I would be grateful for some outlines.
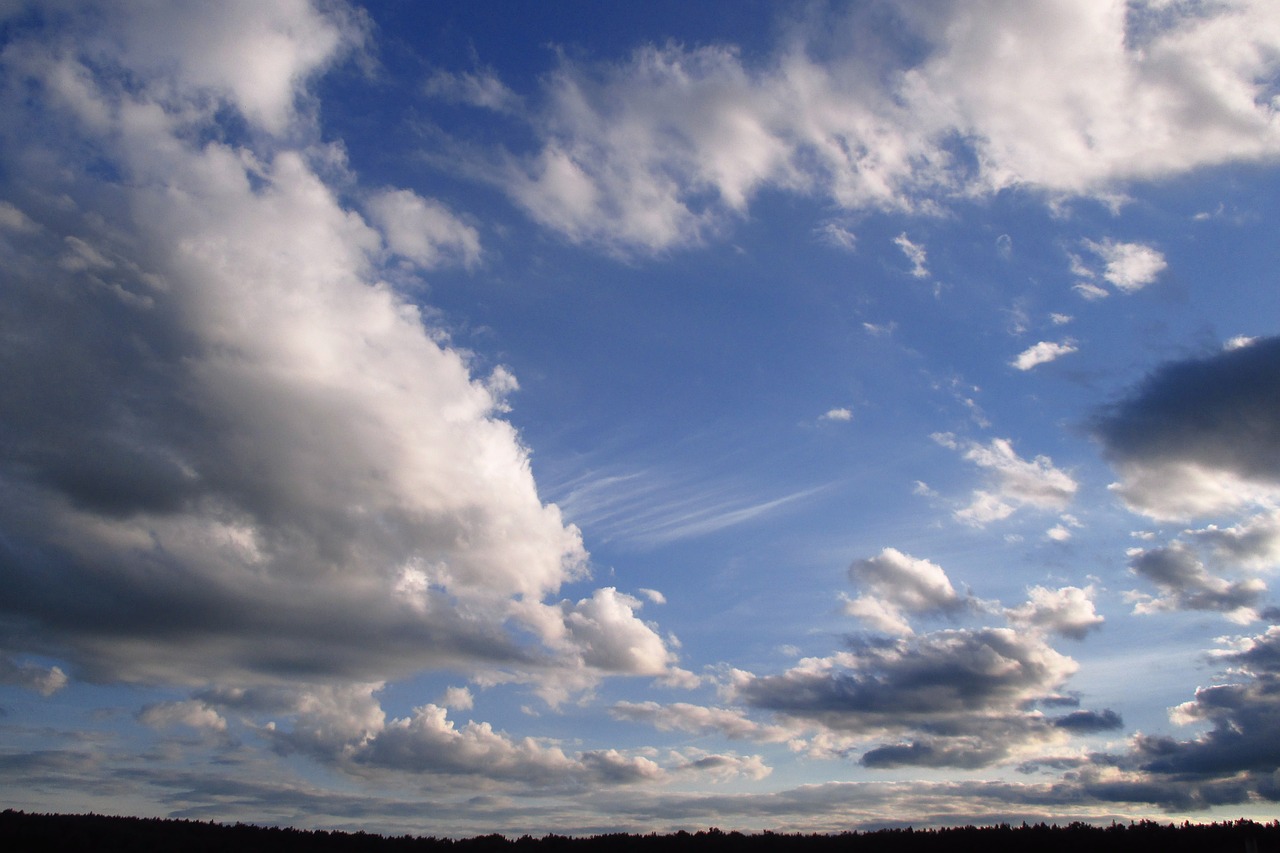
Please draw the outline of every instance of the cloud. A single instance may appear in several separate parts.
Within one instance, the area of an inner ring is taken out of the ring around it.
[[[822,415],[820,420],[824,420],[842,422],[847,422],[852,420],[853,414],[849,408],[835,408],[831,409]]]
[[[731,45],[647,45],[617,63],[586,63],[565,59],[545,80],[539,104],[528,112],[532,149],[476,155],[473,147],[459,146],[453,159],[476,178],[501,187],[538,222],[570,239],[621,254],[657,252],[702,242],[745,214],[753,197],[767,188],[821,197],[845,210],[936,210],[949,199],[989,194],[1014,186],[1042,190],[1052,199],[1089,195],[1114,201],[1123,183],[1187,172],[1200,166],[1271,158],[1280,148],[1280,135],[1272,120],[1277,41],[1265,0],[1148,16],[1118,4],[1033,2],[1011,7],[999,0],[814,10],[790,29],[777,48],[749,61]],[[1105,275],[1118,289],[1134,290],[1152,280],[1165,262],[1149,246],[1103,242]],[[433,77],[440,92],[462,101],[508,103],[505,86],[487,75]],[[878,15],[902,34],[898,47],[868,43],[868,19]],[[913,274],[928,275],[921,256]]]
[[[844,753],[869,739],[907,735],[908,741],[882,744],[864,753],[861,761],[869,766],[905,765],[979,767],[1004,762],[1024,749],[1033,749],[1063,736],[1047,719],[1025,708],[1041,697],[1053,694],[1076,669],[1075,662],[1050,648],[1038,633],[1022,634],[1008,628],[950,629],[889,641],[850,640],[850,650],[819,658],[808,658],[781,674],[759,676],[737,670],[728,689],[733,697],[751,708],[771,711],[796,724],[814,726],[826,734],[815,738],[811,752],[829,742],[835,752]]]
[[[368,198],[365,205],[373,221],[383,233],[390,251],[413,261],[425,270],[449,263],[457,263],[469,267],[478,262],[481,250],[478,232],[475,228],[464,223],[439,202],[421,197],[410,190],[384,190]]]
[[[864,594],[845,603],[846,614],[859,618],[878,631],[905,636],[913,632],[906,618],[907,614],[934,614],[954,612],[965,606],[965,600],[958,595],[941,567],[927,560],[914,558],[893,548],[885,548],[878,556],[854,561],[849,569],[850,579]]]
[[[769,711],[776,718],[768,739],[786,739],[791,747],[817,757],[858,756],[864,767],[981,768],[1025,759],[1074,736],[1118,729],[1123,724],[1114,710],[1080,711],[1054,718],[1038,710],[1063,704],[1062,687],[1077,669],[1077,663],[1048,644],[1051,633],[1081,639],[1104,622],[1093,607],[1093,588],[1030,588],[1028,601],[1012,609],[958,594],[940,566],[887,547],[880,555],[853,562],[849,578],[865,592],[844,609],[882,635],[861,633],[845,637],[845,650],[803,660],[779,674],[761,675],[737,669],[722,673],[721,696],[754,712]],[[737,708],[664,707],[651,703],[615,708],[615,714],[687,731],[717,730],[732,737],[760,739],[761,726]],[[913,615],[959,614],[1003,614],[1011,627],[963,627],[916,634],[908,620]]]
[[[23,240],[6,246],[0,401],[6,413],[4,453],[0,458],[0,572],[0,650],[60,658],[72,674],[96,680],[186,684],[389,679],[439,667],[543,685],[554,698],[616,671],[683,679],[665,640],[635,616],[636,600],[607,588],[575,602],[558,600],[560,586],[587,574],[580,533],[538,496],[524,443],[502,415],[515,378],[501,371],[484,381],[417,308],[384,282],[384,246],[422,266],[477,258],[476,233],[429,198],[389,188],[366,198],[372,224],[342,202],[330,182],[351,182],[339,148],[323,144],[307,114],[309,80],[365,38],[359,16],[303,3],[240,3],[218,10],[170,5],[150,16],[131,6],[97,27],[71,17],[72,36],[43,42],[38,24],[17,34],[3,55],[4,75],[23,84],[0,91],[8,124],[2,156],[32,178],[16,192]],[[222,122],[235,112],[248,129],[227,141]]]
[[[1009,439],[995,438],[987,446],[974,442],[960,443],[951,434],[934,434],[933,439],[942,445],[958,450],[963,448],[963,458],[992,473],[994,491],[983,489],[975,490],[969,505],[954,512],[956,519],[977,527],[1009,517],[1022,506],[1029,506],[1043,510],[1062,510],[1068,506],[1079,486],[1068,473],[1055,467],[1049,457],[1039,455],[1029,462],[1018,457]]]
[[[1263,338],[1249,347],[1163,364],[1121,400],[1101,413],[1093,428],[1120,480],[1113,488],[1131,509],[1157,519],[1177,520],[1234,510],[1256,503],[1268,503],[1280,495],[1280,377],[1280,338]]]
[[[429,76],[423,87],[424,95],[450,103],[467,105],[502,113],[516,113],[522,108],[521,99],[490,70],[478,72],[451,73],[438,70]]]
[[[1259,618],[1257,608],[1267,588],[1262,581],[1253,578],[1232,582],[1212,575],[1187,547],[1179,542],[1166,547],[1150,549],[1137,549],[1131,552],[1130,567],[1135,574],[1153,583],[1162,590],[1162,595],[1156,597],[1131,592],[1131,598],[1137,601],[1134,612],[1143,613],[1171,610],[1191,610],[1221,612],[1234,621],[1249,622]]]
[[[1028,590],[1029,598],[1027,602],[1006,612],[1010,622],[1016,625],[1063,635],[1075,639],[1083,639],[1089,631],[1099,628],[1104,622],[1103,617],[1096,613],[1093,602],[1094,590],[1092,586],[1083,588],[1070,586],[1057,589],[1035,586]]]
[[[1039,365],[1051,362],[1063,356],[1078,351],[1073,341],[1069,340],[1060,343],[1043,341],[1036,344],[1019,354],[1010,364],[1019,370],[1027,371]]]
[[[857,243],[856,234],[837,222],[826,222],[814,231],[819,242],[830,247],[849,252],[856,251]]]
[[[912,264],[911,276],[918,278],[927,278],[929,274],[926,263],[927,258],[925,248],[911,241],[904,232],[894,238],[894,242]]]
[[[610,714],[617,719],[646,723],[664,731],[676,730],[694,733],[717,733],[730,739],[770,743],[787,741],[796,736],[795,730],[788,727],[761,723],[750,719],[741,709],[700,706],[687,703],[674,703],[663,705],[653,701],[639,702],[619,702],[610,707]]]
[[[202,700],[194,699],[174,702],[163,702],[146,706],[138,715],[138,720],[149,727],[161,729],[179,725],[198,730],[206,730],[219,733],[226,733],[228,726],[226,719],[215,709]]]
[[[1103,261],[1105,268],[1101,274],[1103,278],[1124,293],[1132,293],[1155,281],[1159,274],[1168,267],[1162,253],[1149,246],[1136,243],[1120,243],[1105,239],[1100,243],[1085,240],[1085,245]]]
[[[13,684],[33,691],[47,697],[62,689],[68,682],[68,677],[59,666],[45,667],[32,663],[19,663],[4,655],[0,655],[0,684]]]
[[[1274,801],[1280,796],[1274,777],[1280,762],[1280,716],[1276,712],[1276,687],[1280,669],[1280,627],[1272,626],[1261,634],[1236,640],[1228,648],[1214,652],[1211,657],[1229,669],[1230,681],[1196,689],[1195,698],[1172,709],[1170,716],[1174,723],[1207,727],[1204,732],[1186,741],[1168,736],[1137,734],[1126,753],[1107,757],[1110,769],[1101,762],[1079,774],[1080,788],[1090,796],[1103,800],[1146,801],[1181,810],[1203,809],[1215,805],[1235,805],[1257,800]]]

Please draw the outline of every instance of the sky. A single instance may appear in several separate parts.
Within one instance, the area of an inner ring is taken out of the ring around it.
[[[1280,18],[1270,0],[853,0],[847,3],[246,0],[4,0],[0,12],[0,793],[3,807],[449,836],[735,829],[798,832],[1029,821],[1274,819],[1280,812],[1280,461]]]

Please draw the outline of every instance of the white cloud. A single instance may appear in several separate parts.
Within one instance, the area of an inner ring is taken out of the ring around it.
[[[392,252],[412,260],[424,269],[430,269],[451,262],[470,267],[479,261],[481,250],[479,236],[475,228],[463,222],[439,202],[421,197],[409,190],[384,190],[368,198],[366,205],[371,217],[385,235],[388,247]]]
[[[473,175],[502,186],[533,218],[576,242],[596,243],[616,253],[649,252],[698,243],[744,213],[752,196],[766,188],[824,196],[843,209],[934,210],[949,197],[970,197],[1018,185],[1046,190],[1055,198],[1080,194],[1113,201],[1122,182],[1180,173],[1205,165],[1272,157],[1280,148],[1271,99],[1280,34],[1266,0],[1129,18],[1124,4],[984,1],[893,7],[895,22],[917,50],[865,49],[866,10],[814,11],[773,54],[751,63],[730,46],[646,46],[616,65],[563,62],[547,79],[545,107],[529,118],[536,150],[520,154],[505,152],[468,163]],[[1159,254],[1138,244],[1103,244],[1110,253],[1107,276],[1118,288],[1135,290],[1159,272]],[[491,79],[470,81],[462,74],[444,88],[474,90],[473,102],[506,88]],[[964,139],[963,157],[949,150]],[[922,257],[913,269],[927,276]]]
[[[424,84],[423,91],[427,96],[440,99],[450,103],[463,104],[504,113],[516,112],[522,107],[519,97],[510,89],[490,70],[479,72],[467,72],[455,74],[443,71],[435,71]]]
[[[21,312],[4,315],[6,340],[16,322],[25,332],[6,353],[7,365],[34,379],[6,396],[7,442],[24,464],[0,463],[0,521],[31,559],[18,568],[3,608],[30,629],[0,637],[11,656],[56,646],[90,679],[250,685],[260,679],[391,679],[434,668],[533,685],[554,702],[617,671],[689,683],[666,639],[637,617],[638,601],[609,588],[570,603],[557,597],[562,585],[587,573],[580,533],[538,495],[523,442],[502,415],[515,379],[502,369],[481,380],[414,307],[382,281],[385,246],[423,266],[478,258],[476,232],[427,198],[390,188],[367,197],[370,216],[386,228],[383,236],[343,203],[325,176],[350,182],[339,148],[321,144],[307,114],[306,81],[365,37],[358,20],[300,3],[242,3],[218,10],[166,6],[150,18],[135,8],[53,51],[32,41],[4,53],[5,72],[41,88],[46,101],[35,113],[6,88],[6,157],[43,157],[31,197],[66,198],[56,219],[34,209],[5,221],[25,232],[7,288],[24,295]],[[212,132],[224,106],[240,111],[256,135],[234,148]],[[85,283],[131,297],[103,301]]]
[[[1104,288],[1091,282],[1079,282],[1074,285],[1072,289],[1078,293],[1081,297],[1089,301],[1095,301],[1104,299],[1110,296],[1110,292]]]
[[[1095,592],[1092,586],[1082,588],[1070,586],[1057,589],[1035,586],[1028,590],[1028,602],[1006,612],[1010,622],[1021,627],[1046,631],[1081,640],[1089,631],[1100,627],[1105,620],[1095,610],[1093,600]]]
[[[1105,265],[1101,276],[1124,293],[1132,293],[1155,281],[1159,274],[1167,268],[1167,262],[1161,253],[1152,247],[1136,243],[1122,243],[1106,240],[1099,243],[1086,240],[1086,246],[1101,258]]]
[[[856,251],[857,243],[856,234],[837,222],[826,222],[815,231],[819,242],[834,248],[850,252]]]
[[[904,637],[913,633],[906,615],[953,612],[964,605],[941,567],[927,560],[915,558],[891,547],[885,549],[877,556],[854,561],[849,568],[850,579],[863,594],[846,602],[845,613],[862,620],[877,630]]]
[[[1229,350],[1239,349],[1254,344],[1258,339],[1257,337],[1242,335],[1238,335],[1227,340],[1224,344],[1224,349]]]
[[[227,731],[227,721],[217,710],[201,700],[193,699],[174,702],[165,702],[149,705],[140,712],[138,719],[146,725],[155,728],[165,728],[180,725],[199,730],[205,730],[222,733]]]
[[[926,278],[930,275],[927,266],[926,248],[911,241],[904,232],[894,238],[894,242],[902,251],[912,265],[911,276],[918,278]]]
[[[830,409],[819,418],[825,420],[841,422],[847,422],[852,420],[853,414],[851,410],[847,408],[842,407]]]
[[[453,710],[462,711],[471,710],[474,706],[474,696],[468,688],[464,687],[450,687],[446,689],[443,700],[441,704],[445,707]]]
[[[1068,340],[1060,343],[1045,341],[1040,342],[1030,347],[1018,355],[1010,364],[1019,370],[1027,371],[1039,365],[1051,362],[1062,356],[1078,351],[1073,341]]]
[[[1061,510],[1067,508],[1079,486],[1068,473],[1055,467],[1049,457],[1041,455],[1029,461],[1018,457],[1009,439],[995,438],[987,446],[975,442],[959,443],[954,436],[942,434],[933,438],[944,446],[963,451],[964,458],[991,473],[994,490],[978,489],[974,491],[970,503],[955,512],[956,519],[978,526],[1007,518],[1024,505],[1043,510]]]

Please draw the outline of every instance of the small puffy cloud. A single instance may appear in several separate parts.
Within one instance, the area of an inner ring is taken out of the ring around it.
[[[1251,345],[1257,342],[1258,338],[1253,336],[1239,335],[1227,340],[1224,344],[1224,349],[1229,350],[1240,349]]]
[[[1244,623],[1258,619],[1258,606],[1267,589],[1265,583],[1255,578],[1231,581],[1212,575],[1190,549],[1180,542],[1166,547],[1134,550],[1130,555],[1130,568],[1138,576],[1156,585],[1162,592],[1157,597],[1133,592],[1129,597],[1136,601],[1135,612],[1144,613],[1173,610],[1191,610],[1221,612],[1233,621]]]
[[[409,190],[384,190],[368,198],[365,205],[373,221],[383,233],[390,251],[411,260],[423,268],[428,269],[451,263],[457,263],[470,267],[479,260],[481,250],[479,236],[475,228],[463,222],[439,202],[424,198]]]
[[[1011,623],[1020,627],[1054,633],[1075,639],[1083,639],[1088,632],[1100,628],[1105,619],[1095,611],[1093,600],[1094,590],[1092,586],[1082,588],[1070,586],[1057,589],[1035,586],[1028,590],[1028,601],[1018,607],[1008,610],[1006,614]]]
[[[1085,241],[1085,245],[1104,263],[1101,277],[1124,293],[1132,293],[1155,281],[1161,272],[1168,267],[1164,256],[1157,250],[1144,244],[1116,242],[1108,239],[1101,242]]]
[[[59,666],[46,667],[31,663],[19,663],[0,653],[0,684],[12,684],[36,692],[43,696],[50,696],[65,687],[69,678]]]
[[[829,410],[821,416],[820,420],[840,422],[847,422],[852,420],[853,414],[851,410],[847,408],[842,407]]]
[[[1055,312],[1050,314],[1050,320],[1053,325],[1058,326],[1065,325],[1073,322],[1074,318],[1070,315]]]
[[[911,241],[904,232],[894,238],[894,244],[900,248],[912,265],[911,276],[918,278],[926,278],[930,275],[927,266],[926,251],[924,247]]]
[[[963,457],[991,474],[992,488],[975,490],[969,504],[954,513],[958,520],[977,526],[1006,518],[1025,505],[1043,510],[1065,510],[1079,486],[1069,474],[1055,467],[1048,456],[1038,456],[1029,461],[1018,457],[1009,439],[997,438],[985,445],[975,442],[961,443],[951,434],[935,434],[934,440],[946,447],[963,451]]]
[[[885,549],[877,556],[854,561],[849,568],[849,577],[863,595],[846,602],[845,613],[862,620],[877,630],[896,635],[909,635],[913,633],[906,615],[953,612],[964,606],[964,600],[958,595],[941,567],[925,559],[917,559],[890,547]]]
[[[1078,351],[1073,341],[1067,340],[1061,343],[1046,341],[1040,342],[1030,347],[1018,355],[1009,365],[1026,372],[1039,365],[1051,362],[1063,356]]]
[[[474,706],[474,697],[469,688],[465,687],[450,687],[446,689],[441,705],[452,710],[460,711],[471,710]]]
[[[195,729],[221,733],[227,731],[227,722],[223,715],[204,701],[196,699],[173,702],[165,702],[149,705],[138,714],[139,721],[150,727],[158,729],[167,728],[179,725]]]
[[[637,591],[652,603],[659,605],[663,605],[667,603],[666,596],[660,591],[653,589],[642,588]]]
[[[1280,338],[1261,339],[1249,346],[1163,365],[1095,420],[1094,431],[1120,478],[1114,489],[1132,510],[1160,520],[1177,520],[1235,510],[1253,503],[1270,503],[1280,496]]]

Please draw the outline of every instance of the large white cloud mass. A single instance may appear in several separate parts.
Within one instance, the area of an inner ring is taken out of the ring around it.
[[[699,241],[745,212],[754,194],[768,188],[821,195],[843,208],[929,211],[942,198],[984,194],[1022,186],[1057,196],[1090,195],[1115,199],[1127,181],[1149,179],[1202,166],[1280,155],[1275,75],[1280,59],[1280,25],[1268,0],[1234,0],[1210,5],[1082,0],[915,2],[813,10],[769,58],[746,58],[730,46],[648,45],[616,65],[566,60],[547,81],[542,104],[524,110],[538,141],[533,152],[506,152],[474,168],[503,187],[534,219],[572,239],[624,253],[653,251]],[[1141,287],[1164,267],[1159,253],[1134,243],[1095,246],[1106,264],[1106,278],[1124,291]],[[864,33],[889,27],[900,33],[894,47],[869,41]]]
[[[520,436],[501,416],[513,379],[501,369],[485,380],[425,322],[420,311],[381,279],[379,264],[392,252],[423,267],[479,260],[479,233],[432,200],[388,188],[366,200],[376,228],[342,202],[333,185],[349,180],[340,149],[320,142],[308,101],[307,81],[363,44],[362,18],[342,7],[289,3],[176,4],[139,2],[78,8],[76,17],[52,6],[20,15],[3,57],[3,157],[24,180],[6,180],[0,238],[5,298],[0,309],[0,402],[5,412],[0,445],[0,650],[62,657],[81,678],[169,683],[392,678],[443,665],[548,683],[552,692],[584,688],[605,672],[669,675],[675,660],[664,639],[636,616],[640,601],[608,588],[577,604],[554,599],[563,583],[586,575],[579,532],[539,498]],[[483,740],[477,730],[447,732],[426,711],[414,721],[386,726],[384,742],[434,730],[443,746]],[[8,677],[54,687],[57,679],[6,659]],[[384,746],[374,755],[404,754],[407,747]]]

